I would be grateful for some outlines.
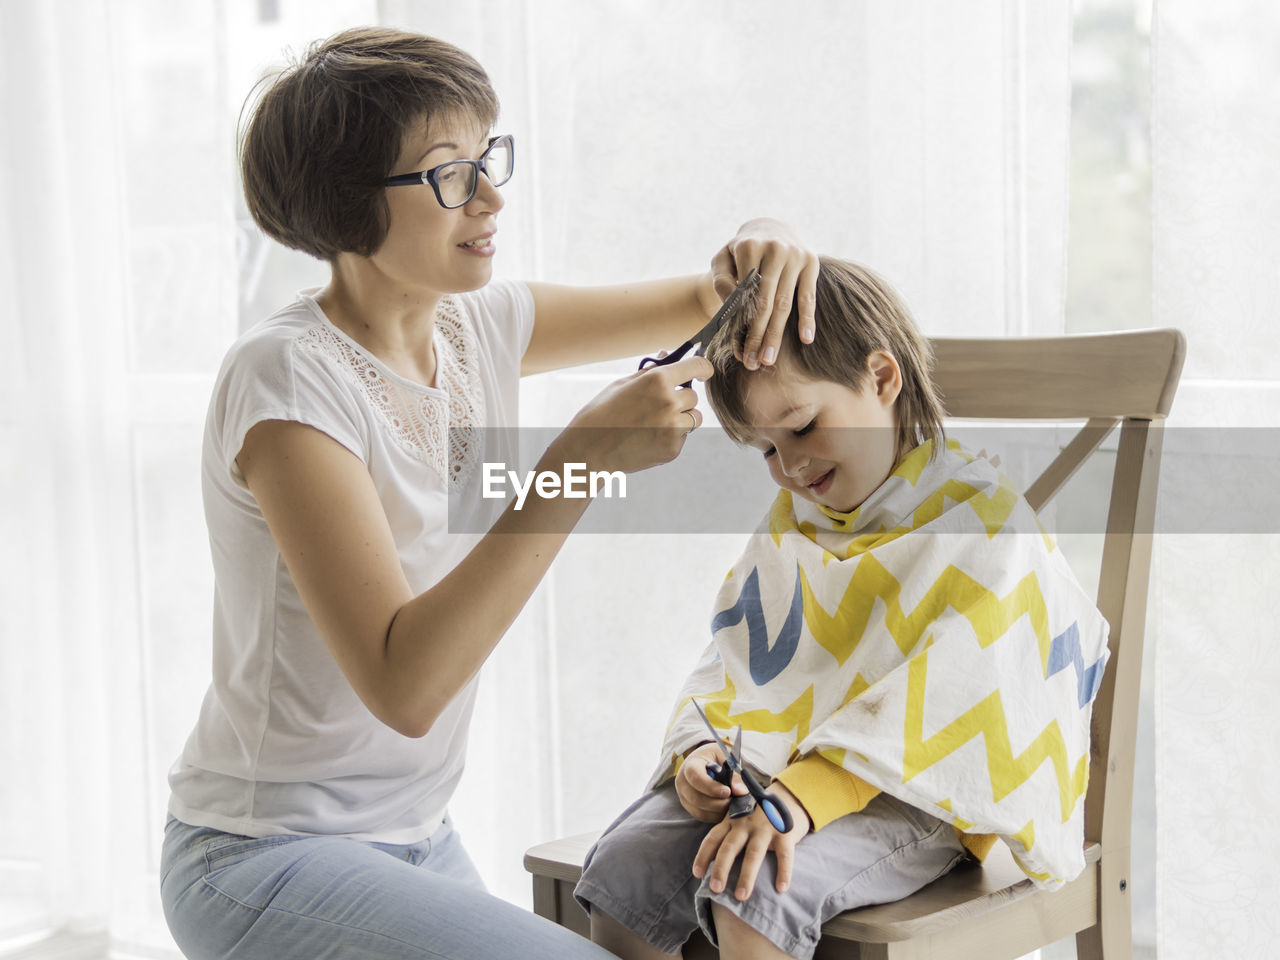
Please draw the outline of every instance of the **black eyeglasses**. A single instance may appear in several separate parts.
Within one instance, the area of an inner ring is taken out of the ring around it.
[[[384,181],[384,186],[431,184],[440,205],[448,210],[463,206],[473,198],[478,186],[479,173],[483,172],[493,186],[498,187],[506,183],[513,173],[514,155],[513,138],[510,134],[491,138],[488,147],[478,160],[458,160],[450,161],[428,170],[389,177]]]

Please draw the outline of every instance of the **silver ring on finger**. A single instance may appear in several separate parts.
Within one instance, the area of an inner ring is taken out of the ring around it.
[[[686,410],[685,412],[690,416],[691,422],[691,427],[685,432],[686,437],[692,430],[697,428],[697,421],[695,416],[692,410]]]

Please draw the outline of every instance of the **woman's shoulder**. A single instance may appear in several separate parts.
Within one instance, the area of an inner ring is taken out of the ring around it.
[[[355,351],[342,340],[306,293],[244,331],[229,347],[214,385],[208,422],[222,448],[225,462],[232,463],[249,428],[262,420],[290,420],[304,423],[328,433],[359,456],[364,456],[368,415],[359,399],[356,371],[343,370],[343,350],[355,357]]]
[[[359,358],[354,348],[344,340],[324,318],[318,307],[305,291],[290,303],[243,331],[226,351],[215,385],[215,397],[242,397],[245,403],[272,396],[291,406],[317,394],[329,397],[329,403],[351,392],[344,384],[346,367],[353,366]]]
[[[293,301],[246,329],[228,348],[219,376],[221,382],[233,381],[285,385],[297,390],[303,383],[317,382],[327,391],[342,381],[362,379],[366,368],[374,365],[372,358],[329,322],[309,291],[301,291]]]
[[[294,300],[243,330],[227,350],[225,366],[268,363],[274,366],[284,360],[300,341],[316,336],[316,331],[324,326],[323,317],[306,292],[301,292]]]

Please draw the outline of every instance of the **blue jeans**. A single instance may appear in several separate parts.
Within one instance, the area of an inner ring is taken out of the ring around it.
[[[492,960],[499,958],[565,958],[569,960],[606,960],[612,956],[571,932],[486,892],[480,877],[448,820],[422,843],[400,846],[362,842],[340,837],[245,837],[192,826],[172,818],[166,826],[161,869],[161,894],[167,921],[177,944],[189,960],[312,960],[362,958],[369,960]]]

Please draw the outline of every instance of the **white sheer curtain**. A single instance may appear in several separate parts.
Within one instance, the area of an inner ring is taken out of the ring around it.
[[[113,834],[141,840],[136,824],[123,817],[113,832],[114,772],[139,770],[144,741],[136,721],[138,644],[127,640],[134,618],[130,515],[129,452],[125,382],[127,271],[118,214],[126,186],[119,153],[120,113],[107,83],[112,64],[98,43],[104,28],[104,4],[87,4],[73,12],[55,5],[6,4],[0,10],[5,139],[2,182],[4,375],[3,572],[0,592],[4,789],[0,805],[0,862],[5,934],[19,937],[56,922],[94,941],[111,906],[113,888],[104,865],[116,853]],[[131,732],[124,740],[108,735],[113,723]]]
[[[0,595],[0,943],[59,929],[91,957],[109,940],[120,954],[173,955],[158,913],[155,872],[167,772],[192,720],[207,677],[210,580],[197,477],[200,426],[213,371],[235,332],[324,271],[268,243],[244,223],[232,156],[235,116],[258,72],[292,48],[348,25],[378,21],[438,34],[475,53],[491,72],[520,153],[503,216],[501,274],[591,283],[698,271],[744,218],[765,213],[793,221],[821,251],[866,260],[895,281],[932,334],[1019,335],[1062,331],[1071,11],[1068,2],[815,2],[527,2],[453,3],[251,0],[7,2],[0,7],[0,64],[6,136],[0,147],[0,306],[8,350],[0,351],[3,441]],[[708,601],[739,545],[739,537],[587,536],[575,540],[487,669],[469,767],[454,814],[494,891],[527,904],[522,849],[555,833],[601,826],[635,795],[647,775],[675,687],[703,644]],[[531,380],[524,395],[528,424],[557,423],[629,363]]]
[[[240,102],[261,67],[239,58],[256,50],[277,58],[282,39],[261,16],[270,4],[88,0],[0,4],[0,62],[4,116],[0,158],[0,300],[4,335],[0,539],[0,763],[0,954],[29,939],[62,956],[105,956],[108,946],[176,956],[159,914],[156,869],[166,793],[165,774],[186,735],[207,679],[211,585],[198,482],[199,437],[213,372],[238,327],[237,184],[233,159],[233,127]],[[376,18],[375,6],[348,4],[315,12],[301,25],[310,37]]]
[[[1234,460],[1213,464],[1188,441],[1200,431],[1225,436],[1252,427],[1268,445],[1273,470],[1280,417],[1280,190],[1280,107],[1273,92],[1280,86],[1280,10],[1266,0],[1231,0],[1210,4],[1187,0],[1157,0],[1153,33],[1153,118],[1154,316],[1157,326],[1179,326],[1189,338],[1184,380],[1170,420],[1170,453],[1188,474],[1250,467],[1239,441],[1223,444]],[[1274,510],[1256,516],[1256,534],[1220,535],[1208,521],[1203,534],[1159,537],[1152,623],[1156,648],[1159,950],[1162,960],[1198,957],[1268,957],[1277,955],[1280,841],[1274,802],[1280,791],[1274,730],[1280,721],[1280,652],[1274,611],[1280,541]],[[1213,517],[1215,488],[1204,483],[1205,500],[1185,505]],[[1275,490],[1274,472],[1262,482]]]

